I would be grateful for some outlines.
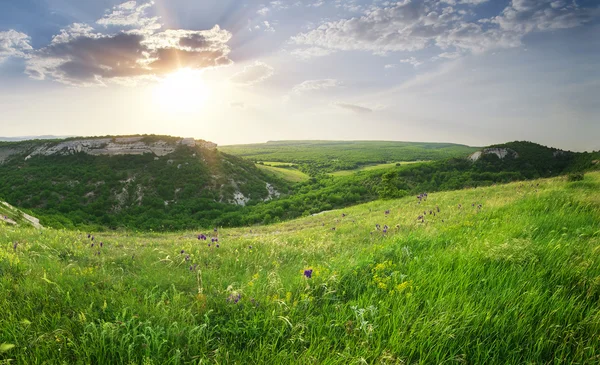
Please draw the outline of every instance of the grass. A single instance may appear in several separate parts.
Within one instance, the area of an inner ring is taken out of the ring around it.
[[[285,162],[269,161],[268,161],[262,161],[262,164],[275,167],[293,167],[298,165],[294,163]]]
[[[305,181],[309,179],[308,175],[294,168],[286,167],[279,167],[267,165],[257,164],[255,165],[261,170],[282,179],[292,182],[301,182]]]
[[[360,168],[351,170],[346,170],[336,171],[329,174],[332,176],[347,176],[352,175],[360,171],[369,171],[383,169],[388,169],[396,167],[398,163],[401,166],[407,165],[422,164],[430,161],[407,161],[405,162],[397,162],[381,164],[370,165],[364,166]]]
[[[588,173],[583,181],[572,182],[559,178],[432,194],[421,204],[413,197],[390,201],[380,201],[271,226],[218,230],[219,248],[197,239],[198,232],[143,234],[128,231],[97,234],[93,243],[84,232],[0,227],[0,363],[35,364],[183,364],[226,363],[421,364],[462,363],[479,364],[592,364],[600,361],[600,173]],[[425,212],[425,224],[416,219]],[[311,279],[302,273],[312,268]]]

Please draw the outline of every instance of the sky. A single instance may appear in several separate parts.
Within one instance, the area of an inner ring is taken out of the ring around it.
[[[439,1],[323,0],[157,0],[153,1],[5,0],[0,2],[0,136],[165,134],[209,140],[221,145],[299,139],[340,140],[382,140],[450,142],[479,146],[524,139],[573,151],[600,150],[600,2],[596,0],[443,0]]]

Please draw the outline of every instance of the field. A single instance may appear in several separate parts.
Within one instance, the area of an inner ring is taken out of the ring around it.
[[[564,177],[431,194],[420,204],[414,196],[370,203],[276,225],[202,232],[159,234],[129,232],[91,233],[49,229],[39,230],[0,225],[0,363],[35,364],[175,364],[225,363],[427,364],[454,363],[483,364],[566,363],[593,364],[600,360],[600,172],[588,173],[583,181],[568,183]],[[198,240],[198,234],[206,234],[207,240]]]
[[[256,162],[263,161],[297,164],[299,168],[305,172],[313,175],[319,172],[329,172],[358,169],[366,165],[385,164],[395,161],[439,160],[456,157],[462,158],[478,150],[479,148],[447,143],[435,143],[380,141],[274,141],[261,144],[236,145],[218,147],[221,151],[248,159]]]
[[[257,167],[264,172],[269,173],[279,178],[293,183],[298,182],[302,182],[308,180],[309,176],[302,172],[294,168],[284,167],[280,167],[268,165],[256,164]],[[286,166],[285,164],[280,166]]]
[[[329,174],[332,176],[348,176],[360,171],[368,171],[384,169],[388,169],[396,167],[400,164],[400,166],[426,163],[429,161],[410,161],[406,162],[397,162],[381,164],[371,165],[364,166],[353,170],[346,170],[336,171]]]

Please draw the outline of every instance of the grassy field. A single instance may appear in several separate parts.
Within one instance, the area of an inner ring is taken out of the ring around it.
[[[397,164],[400,164],[402,166],[407,165],[422,164],[430,161],[409,161],[407,162],[397,162],[381,164],[371,165],[352,170],[348,170],[336,171],[328,175],[335,176],[348,176],[360,171],[369,171],[383,169],[387,169],[397,167]]]
[[[255,364],[431,364],[452,363],[485,364],[598,364],[600,355],[600,173],[588,173],[584,181],[570,182],[560,178],[433,194],[420,204],[415,197],[376,202],[276,225],[200,232],[141,234],[133,232],[97,233],[93,241],[83,232],[0,227],[0,363],[35,364]],[[207,234],[207,241],[197,239],[197,234]]]
[[[272,174],[277,177],[291,182],[302,182],[308,180],[309,176],[302,172],[298,170],[293,168],[279,167],[259,164],[255,164],[259,169],[265,172]]]
[[[308,171],[314,170],[328,172],[332,172],[340,170],[350,170],[372,164],[379,164],[392,161],[440,160],[453,157],[464,158],[480,148],[448,143],[401,142],[395,141],[273,141],[268,143],[225,146],[218,147],[220,151],[255,161],[266,161],[284,163],[293,163],[299,165],[301,169]]]
[[[275,167],[292,167],[297,165],[298,164],[284,162],[268,161],[262,161],[262,164]]]

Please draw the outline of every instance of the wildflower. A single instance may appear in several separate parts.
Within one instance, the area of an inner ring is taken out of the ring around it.
[[[89,240],[91,238],[91,234],[88,234],[87,237]]]
[[[389,215],[390,214],[390,210],[386,210],[385,213],[385,215]]]
[[[305,277],[310,279],[311,277],[312,279],[313,269],[306,269],[308,270],[304,270],[304,275]]]
[[[99,242],[101,243],[99,244],[102,249],[103,246],[103,242]]]
[[[208,247],[211,247],[211,244],[209,242]]]
[[[346,214],[342,213],[342,217],[346,217]]]
[[[221,246],[218,244],[216,244],[216,248],[219,248]]]
[[[384,229],[383,232],[384,234],[387,233],[387,229]]]
[[[94,241],[94,236],[93,237],[92,235],[91,240]]]
[[[190,271],[192,271],[196,270],[196,269],[198,265],[199,264],[192,264],[194,265],[190,266]]]
[[[252,248],[251,244],[249,247],[250,251]]]
[[[336,227],[333,227],[332,230],[335,231],[336,229]]]
[[[184,254],[185,252],[186,251],[182,250],[181,249],[180,254]]]
[[[439,206],[435,207],[437,208],[437,211],[439,214],[440,210]]]
[[[217,227],[215,227],[213,231],[216,232],[218,231]]]
[[[17,250],[18,242],[14,242],[13,246],[13,250],[16,251]]]
[[[91,245],[92,249],[94,247],[94,243],[92,243]]]
[[[185,261],[189,261],[190,260],[190,256],[188,254],[185,258]]]
[[[241,298],[241,294],[239,293],[231,293],[228,298],[227,301],[231,303],[237,304]]]

